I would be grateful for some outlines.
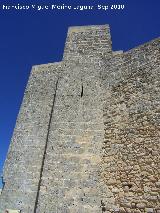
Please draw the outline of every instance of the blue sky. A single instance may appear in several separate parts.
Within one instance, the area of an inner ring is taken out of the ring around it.
[[[113,47],[113,50],[127,50],[151,40],[160,36],[160,0],[83,0],[79,1],[75,0],[49,0],[40,0],[16,1],[18,0],[10,1],[1,1],[0,4],[0,172],[1,172],[15,124],[16,118],[22,101],[23,95],[27,82],[32,65],[41,64],[58,61],[62,59],[63,52],[68,26],[85,25],[110,24]],[[98,5],[125,4],[125,9],[118,11],[109,10],[105,11],[100,10],[86,11],[80,11],[76,10],[66,11],[59,10],[53,11],[52,10],[40,11],[32,10],[28,11],[6,10],[2,10],[2,5],[16,5],[19,3],[24,5],[39,4],[37,5],[58,4],[64,4],[73,5],[73,1],[75,5]]]

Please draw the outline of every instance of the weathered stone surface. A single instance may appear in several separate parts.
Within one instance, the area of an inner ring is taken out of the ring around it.
[[[129,212],[133,213],[148,212],[158,212],[160,205],[159,189],[160,185],[159,162],[159,114],[160,92],[159,85],[160,63],[160,43],[157,39],[124,53],[122,51],[112,52],[109,26],[98,26],[74,27],[69,28],[62,62],[44,65],[34,66],[32,70],[12,139],[4,169],[4,187],[0,196],[0,209],[2,213],[7,209],[17,209],[24,213],[74,213]]]
[[[137,211],[144,212],[146,208],[149,211],[156,212],[156,208],[160,206],[160,202],[158,198],[159,190],[159,155],[160,151],[159,138],[159,116],[160,90],[159,86],[160,72],[160,52],[159,41],[158,39],[122,54],[118,56],[120,61],[114,63],[109,70],[112,76],[113,80],[108,83],[108,90],[106,94],[106,101],[104,105],[104,118],[105,130],[104,153],[103,159],[104,171],[103,176],[110,190],[115,183],[110,184],[110,180],[117,182],[116,187],[119,188],[119,192],[114,195],[116,203],[125,208],[125,212],[135,212]],[[104,86],[109,80],[109,78],[104,78]],[[119,76],[117,75],[117,71],[121,72]],[[105,167],[106,162],[110,165]],[[115,79],[113,76],[115,70]]]

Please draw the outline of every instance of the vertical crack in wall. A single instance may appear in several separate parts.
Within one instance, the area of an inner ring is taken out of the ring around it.
[[[49,135],[51,124],[52,117],[55,103],[56,95],[57,90],[58,82],[59,79],[57,79],[56,85],[55,92],[52,104],[51,113],[48,126],[46,141],[44,152],[43,156],[41,169],[40,174],[40,178],[39,180],[37,193],[36,198],[34,210],[34,213],[36,213],[36,210],[38,206],[38,203],[40,188],[42,180],[42,177],[44,165],[45,159],[47,148],[48,143]]]

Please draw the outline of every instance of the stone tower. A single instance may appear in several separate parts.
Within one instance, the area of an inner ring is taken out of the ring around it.
[[[132,212],[136,213],[145,212],[160,212],[160,174],[158,169],[159,163],[159,115],[160,92],[159,85],[160,63],[160,38],[152,41],[127,52],[120,51],[112,52],[110,33],[108,25],[97,26],[71,27],[68,32],[63,58],[61,62],[35,66],[32,69],[9,149],[3,172],[4,187],[0,196],[0,213],[8,209],[9,213],[13,210],[19,210],[23,213],[75,213]]]

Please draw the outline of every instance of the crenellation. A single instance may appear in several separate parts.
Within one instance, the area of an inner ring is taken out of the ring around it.
[[[110,213],[116,212],[123,213],[156,213],[160,213],[159,190],[160,183],[159,164],[159,105],[160,101],[159,97],[160,51],[159,38],[130,50],[126,52],[121,51],[112,51],[110,30],[108,25],[96,26],[71,27],[68,31],[64,53],[63,61],[59,62],[33,66],[15,128],[5,164],[3,175],[5,184],[0,197],[0,209],[2,213],[7,209],[19,210],[23,213],[99,213],[103,212]]]

